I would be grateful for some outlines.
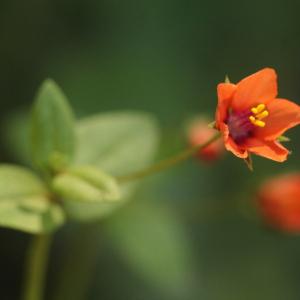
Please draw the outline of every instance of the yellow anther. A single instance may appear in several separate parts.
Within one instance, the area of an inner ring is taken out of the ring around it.
[[[255,125],[262,128],[263,127],[265,126],[265,122],[264,122],[260,120],[256,120],[254,124]]]
[[[269,114],[270,113],[266,110],[264,110],[264,111],[256,115],[256,118],[260,120],[268,116]]]
[[[250,116],[249,119],[251,122],[252,123],[254,124],[256,120],[254,116]]]
[[[266,105],[264,104],[260,104],[255,107],[251,108],[251,111],[253,115],[249,116],[249,119],[252,124],[259,127],[263,127],[267,124],[261,119],[263,119],[269,115],[269,113],[266,109],[265,111]]]
[[[257,113],[258,113],[262,112],[265,108],[266,107],[265,104],[260,104],[255,108],[257,109]]]
[[[257,114],[258,112],[257,108],[253,107],[251,110],[251,111],[253,114]]]

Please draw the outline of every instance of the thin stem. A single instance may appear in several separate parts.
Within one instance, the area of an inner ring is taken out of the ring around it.
[[[51,235],[37,235],[33,237],[28,249],[27,259],[25,267],[24,282],[24,288],[22,298],[24,300],[42,300],[44,295],[44,285],[47,266],[48,259],[48,255],[51,242]]]
[[[207,142],[194,146],[183,151],[174,156],[161,161],[149,167],[139,171],[126,175],[117,177],[117,180],[121,183],[122,183],[135,180],[140,179],[167,169],[187,159],[196,153],[200,150],[206,147],[215,141],[220,137],[220,133],[216,133],[213,137],[210,138]]]

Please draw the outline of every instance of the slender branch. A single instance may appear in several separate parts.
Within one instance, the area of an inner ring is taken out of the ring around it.
[[[42,300],[44,295],[44,287],[47,265],[48,259],[48,255],[51,242],[51,235],[34,235],[28,249],[27,258],[25,267],[24,282],[24,286],[22,298],[24,300]]]
[[[119,182],[122,183],[135,180],[140,179],[167,169],[187,159],[196,153],[200,150],[206,147],[215,141],[220,137],[220,133],[217,133],[206,142],[192,147],[183,151],[172,157],[166,159],[154,164],[151,166],[144,169],[127,175],[121,176],[116,177]]]

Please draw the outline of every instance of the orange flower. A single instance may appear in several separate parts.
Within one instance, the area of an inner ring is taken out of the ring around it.
[[[191,145],[194,146],[204,143],[215,135],[215,130],[208,127],[209,122],[204,118],[199,118],[191,123],[188,129],[188,140]],[[224,146],[221,140],[219,139],[214,142],[210,144],[206,147],[202,149],[200,149],[196,155],[198,158],[204,161],[213,161],[219,158],[222,154],[224,150]]]
[[[300,173],[281,175],[269,180],[261,186],[258,196],[258,201],[260,209],[266,222],[270,225],[281,230],[291,232],[300,232]]]
[[[286,130],[299,124],[300,122],[300,106],[288,100],[277,98],[277,79],[276,72],[272,69],[266,68],[245,78],[236,84],[228,83],[220,83],[217,88],[218,98],[218,105],[216,113],[216,128],[222,132],[226,149],[230,151],[240,158],[248,159],[249,153],[253,153],[280,162],[286,161],[289,151],[280,144],[277,140]]]

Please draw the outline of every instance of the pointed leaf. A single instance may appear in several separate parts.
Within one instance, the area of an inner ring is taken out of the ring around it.
[[[252,158],[250,153],[247,158],[244,159],[244,163],[245,162],[247,166],[250,171],[254,171],[253,167],[253,163]]]
[[[225,75],[225,78],[224,83],[231,83],[228,75]]]
[[[31,122],[32,152],[34,163],[41,169],[45,171],[60,169],[69,163],[72,157],[74,149],[74,121],[73,114],[67,99],[61,90],[54,81],[47,79],[42,85],[38,93],[34,104]]]

